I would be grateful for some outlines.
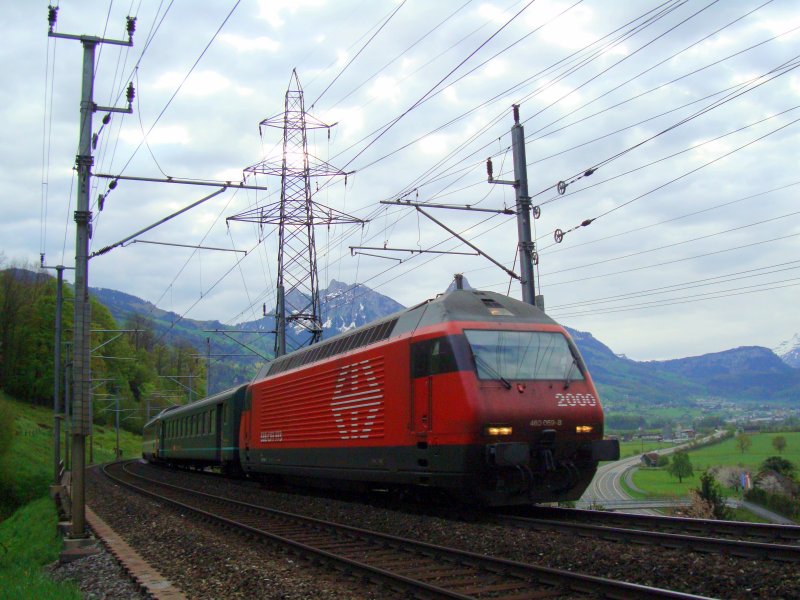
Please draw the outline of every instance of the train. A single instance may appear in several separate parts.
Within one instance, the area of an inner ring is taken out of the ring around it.
[[[537,307],[491,291],[454,290],[392,315],[266,362],[251,382],[186,405],[166,409],[144,425],[143,459],[164,465],[214,469],[250,477],[274,477],[301,484],[369,488],[405,493],[434,492],[464,503],[485,506],[509,506],[577,500],[591,482],[599,462],[619,459],[619,441],[604,438],[604,421],[600,398],[582,357],[566,330]]]

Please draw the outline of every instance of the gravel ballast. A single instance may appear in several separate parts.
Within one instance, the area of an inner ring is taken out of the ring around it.
[[[142,600],[149,597],[142,593],[112,555],[107,552],[103,547],[99,545],[99,553],[70,562],[64,563],[56,562],[49,566],[48,570],[52,578],[57,581],[71,580],[77,585],[85,600]]]
[[[538,532],[477,522],[466,522],[393,510],[316,495],[268,491],[253,483],[233,481],[186,472],[174,472],[142,464],[134,466],[155,478],[252,503],[436,544],[538,565],[707,596],[726,598],[800,598],[800,575],[795,565],[760,559],[749,559],[605,541],[554,532]],[[254,542],[184,516],[116,486],[95,471],[88,479],[87,493],[92,508],[149,561],[192,598],[390,598],[390,591],[334,573],[329,567],[314,567],[276,548]]]

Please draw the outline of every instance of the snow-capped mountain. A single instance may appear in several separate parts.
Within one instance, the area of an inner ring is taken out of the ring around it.
[[[326,338],[349,330],[403,309],[402,305],[390,298],[372,290],[360,284],[346,284],[333,279],[327,289],[320,291],[324,334]]]
[[[794,335],[791,339],[783,342],[773,349],[774,353],[777,355],[788,365],[796,368],[800,368],[800,333]]]

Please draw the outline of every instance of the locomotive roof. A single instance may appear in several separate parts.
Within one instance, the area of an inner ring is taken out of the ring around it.
[[[429,326],[449,321],[477,321],[481,322],[555,324],[541,309],[495,292],[472,290],[453,290],[435,298],[350,331],[337,335],[319,343],[282,356],[262,366],[255,379],[275,374],[415,330],[419,327]]]
[[[557,324],[539,308],[504,295],[495,292],[474,290],[453,290],[410,309],[400,316],[392,334],[395,335],[421,327],[449,321],[513,322],[520,322],[542,324]]]

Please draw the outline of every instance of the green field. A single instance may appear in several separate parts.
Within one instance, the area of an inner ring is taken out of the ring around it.
[[[53,476],[52,410],[15,401],[0,392],[0,402],[8,403],[14,416],[15,434],[9,453],[0,458],[0,600],[22,599],[39,600],[78,600],[81,596],[74,584],[52,582],[41,567],[58,559],[62,541],[56,535],[57,514],[54,503],[49,497],[49,489]],[[109,461],[114,458],[115,432],[106,428],[95,428],[95,462]],[[120,434],[120,443],[124,456],[132,457],[140,454],[141,438],[124,431]]]
[[[675,444],[655,441],[641,441],[636,440],[632,441],[620,441],[620,458],[626,458],[657,450],[659,450],[673,447]]]
[[[750,436],[753,444],[744,454],[737,448],[735,439],[728,439],[723,442],[696,450],[690,451],[689,455],[695,472],[694,476],[684,479],[682,484],[663,469],[637,469],[633,475],[633,481],[636,486],[651,495],[664,496],[685,496],[690,489],[696,488],[699,484],[699,475],[710,466],[738,466],[749,470],[752,476],[756,474],[761,464],[767,457],[779,455],[772,445],[772,439],[781,434],[787,441],[786,450],[780,455],[800,467],[800,432],[786,432],[784,433],[763,433]],[[735,491],[727,488],[724,492],[729,496]]]

